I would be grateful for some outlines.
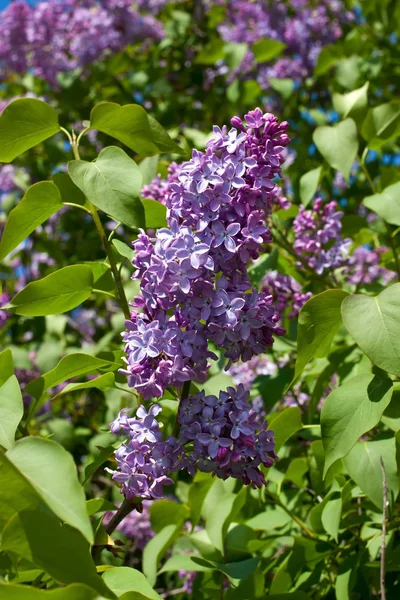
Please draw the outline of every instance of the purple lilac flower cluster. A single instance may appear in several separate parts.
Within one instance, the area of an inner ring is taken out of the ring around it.
[[[300,82],[312,72],[323,46],[334,43],[342,34],[342,26],[353,19],[353,14],[347,11],[340,0],[321,0],[317,3],[307,0],[292,0],[288,2],[254,2],[250,0],[224,0],[218,4],[226,5],[227,17],[218,27],[221,37],[227,42],[245,43],[252,44],[265,38],[280,41],[286,46],[283,56],[273,63],[258,64],[255,73],[255,62],[253,53],[249,50],[241,64],[231,77],[255,75],[263,90],[270,88],[270,78],[290,78]]]
[[[200,392],[183,400],[179,408],[178,419],[180,426],[179,439],[168,437],[164,442],[156,416],[161,412],[161,408],[155,404],[147,411],[142,405],[137,409],[136,418],[130,418],[124,409],[111,425],[111,431],[116,434],[126,434],[128,438],[115,453],[118,466],[116,470],[109,470],[115,480],[121,487],[121,491],[128,500],[134,498],[162,498],[164,486],[173,484],[169,474],[185,468],[192,476],[196,469],[212,473],[222,479],[233,477],[253,486],[260,487],[266,483],[260,466],[270,467],[277,457],[274,451],[274,437],[272,431],[267,430],[267,423],[252,406],[248,401],[248,393],[241,384],[238,389],[230,388],[225,392],[221,391],[218,397]]]
[[[289,142],[286,122],[280,124],[273,115],[257,109],[246,114],[244,123],[239,117],[232,118],[232,129],[214,127],[214,136],[207,145],[205,154],[194,149],[191,160],[181,165],[178,175],[174,173],[174,182],[167,186],[164,202],[167,207],[169,228],[158,229],[155,240],[142,232],[134,243],[136,276],[141,279],[141,295],[135,298],[133,311],[123,338],[126,343],[127,365],[126,373],[130,384],[146,398],[153,396],[160,397],[168,386],[181,387],[184,381],[192,380],[205,381],[208,365],[207,359],[214,356],[207,348],[210,340],[223,350],[230,364],[240,359],[247,360],[273,344],[273,335],[281,335],[284,331],[277,326],[278,315],[272,305],[272,297],[252,288],[246,269],[247,262],[258,257],[263,244],[271,240],[265,221],[266,213],[272,209],[279,190],[273,180],[280,175],[284,148]]]
[[[322,198],[316,198],[312,209],[305,209],[302,205],[293,223],[293,229],[295,236],[293,247],[296,252],[316,273],[321,274],[328,270],[336,269],[346,266],[348,261],[347,257],[351,240],[342,238],[341,232],[342,226],[341,220],[343,213],[337,210],[337,204],[335,200],[323,205]],[[303,267],[300,261],[297,266]]]
[[[190,460],[194,467],[204,472],[210,472],[222,479],[233,477],[258,488],[266,483],[260,466],[270,467],[278,457],[274,451],[275,442],[272,431],[267,430],[267,423],[252,407],[248,400],[249,394],[240,384],[237,389],[229,387],[226,392],[221,391],[218,397],[201,392],[182,401],[179,410],[178,420],[181,426],[179,443],[191,447]]]
[[[349,258],[348,265],[345,270],[346,279],[347,283],[358,286],[371,284],[375,282],[381,282],[385,285],[397,277],[395,273],[379,265],[382,256],[388,249],[384,246],[372,249],[364,246],[359,246]]]
[[[302,286],[292,277],[288,275],[284,275],[276,271],[271,271],[267,273],[262,282],[262,289],[268,294],[273,296],[274,306],[282,318],[287,309],[291,309],[287,317],[292,318],[297,317],[302,307],[308,299],[312,297],[312,292],[302,292]]]
[[[121,485],[121,491],[128,500],[134,498],[162,498],[164,486],[172,484],[169,474],[184,467],[186,463],[183,451],[174,437],[169,438],[165,441],[162,440],[162,433],[156,417],[161,411],[161,407],[155,403],[148,411],[142,406],[137,409],[136,418],[131,418],[126,414],[130,410],[123,409],[110,426],[111,431],[118,435],[124,434],[128,436],[127,440],[114,452],[119,467],[114,471],[107,469],[113,475],[113,479]]]
[[[164,36],[161,25],[152,15],[141,15],[133,9],[131,0],[52,0],[40,2],[33,7],[23,0],[16,0],[0,13],[0,75],[4,76],[9,72],[23,73],[30,71],[54,85],[57,81],[57,72],[70,71],[121,50],[130,44],[147,39],[159,39]]]

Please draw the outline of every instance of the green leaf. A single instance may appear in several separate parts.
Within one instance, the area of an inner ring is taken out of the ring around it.
[[[190,519],[193,526],[196,526],[199,522],[204,501],[214,481],[209,473],[207,474],[197,471],[193,479],[189,489],[188,502],[191,514]]]
[[[346,94],[333,94],[333,105],[335,109],[343,119],[344,119],[350,116],[357,121],[366,112],[368,101],[367,93],[368,94],[369,81],[360,88],[354,90]]]
[[[226,388],[233,385],[233,381],[231,376],[224,372],[221,372],[211,377],[203,384],[203,388],[207,394],[218,395],[221,390],[226,390]]]
[[[144,208],[139,198],[140,190],[142,186],[142,175],[136,163],[121,149],[117,147],[111,146],[102,150],[94,163],[81,160],[75,160],[68,163],[68,171],[71,178],[92,204],[106,213],[116,220],[130,227],[139,228],[145,226]]]
[[[68,173],[64,172],[60,172],[53,175],[53,180],[59,191],[61,195],[62,202],[67,203],[71,203],[76,204],[80,206],[87,204],[85,196],[82,192],[73,182],[71,178]]]
[[[10,303],[3,308],[19,315],[28,316],[41,316],[64,313],[83,303],[90,295],[92,291],[93,279],[92,271],[88,266],[78,265],[74,265],[65,267],[39,280],[30,283],[12,299]]]
[[[328,354],[333,339],[342,322],[340,308],[343,300],[348,296],[347,292],[340,290],[327,290],[315,296],[306,302],[300,311],[298,322],[297,347],[298,354],[295,367],[295,372],[292,384],[298,379],[307,364],[313,357],[322,358]]]
[[[60,130],[57,113],[55,109],[41,100],[29,98],[21,98],[10,103],[3,112],[0,117],[0,162],[8,163],[27,150],[52,136]]]
[[[368,143],[368,148],[377,150],[392,139],[396,138],[399,132],[400,122],[400,101],[393,101],[373,108],[369,110],[361,128],[361,134]]]
[[[377,425],[392,396],[392,381],[388,378],[383,378],[372,374],[366,373],[348,380],[341,386],[333,391],[324,402],[321,413],[321,423],[322,439],[326,453],[324,471],[324,477],[329,467],[339,458],[346,456],[357,441],[359,437]]]
[[[35,184],[29,188],[21,201],[10,213],[0,241],[0,261],[2,260],[36,229],[40,225],[51,216],[57,212],[63,205],[59,191],[56,185],[49,181],[44,181]]]
[[[167,561],[160,570],[159,574],[166,572],[186,571],[199,572],[206,572],[214,570],[215,568],[211,563],[208,565],[205,563],[203,564],[195,560],[199,558],[197,554],[174,554]]]
[[[354,340],[375,365],[388,372],[400,376],[400,282],[390,286],[377,296],[373,297],[358,294],[349,296],[344,301],[342,305],[342,313],[344,324]]]
[[[94,461],[87,465],[85,469],[85,474],[83,482],[84,483],[104,464],[115,451],[116,449],[113,444],[108,447],[101,449],[99,453],[96,457]]]
[[[272,89],[273,89],[281,95],[284,100],[289,99],[292,95],[295,89],[295,85],[293,80],[288,78],[279,78],[269,77],[269,83]]]
[[[133,568],[127,567],[117,567],[106,570],[102,578],[106,585],[110,589],[119,597],[125,592],[132,591],[142,594],[144,598],[148,598],[150,600],[161,600],[161,596],[155,591],[141,572]]]
[[[150,507],[150,513],[151,525],[154,532],[157,533],[164,529],[167,525],[174,524],[180,527],[184,524],[185,521],[189,519],[190,511],[188,507],[171,500],[164,499],[158,500],[152,503]]]
[[[42,501],[40,496],[7,457],[6,454],[0,452],[0,487],[1,491],[0,498],[0,528],[2,529],[9,519],[16,513],[27,509],[34,510],[38,508]]]
[[[18,585],[0,582],[0,600],[98,600],[99,597],[97,592],[85,585],[77,584],[72,584],[61,588],[50,590],[43,590],[25,585]]]
[[[66,394],[74,391],[78,391],[84,389],[91,389],[95,388],[104,391],[106,391],[114,386],[115,382],[115,377],[114,373],[110,372],[99,376],[86,382],[76,384],[72,383],[65,386],[55,397],[59,397]]]
[[[359,561],[359,555],[351,556],[340,564],[337,575],[335,588],[336,600],[351,600],[351,592],[357,577],[357,569]]]
[[[257,376],[253,383],[253,387],[261,396],[267,413],[271,410],[278,401],[282,399],[284,392],[291,380],[293,375],[293,370],[290,365],[286,365],[278,370],[274,375],[265,375]]]
[[[341,516],[342,510],[342,497],[340,491],[334,491],[329,497],[323,508],[322,512],[321,517],[322,524],[326,532],[338,542],[338,535]]]
[[[112,241],[113,246],[114,246],[120,255],[126,258],[131,261],[132,261],[133,255],[133,249],[123,242],[119,240],[114,238]]]
[[[12,352],[9,348],[0,352],[0,386],[8,380],[14,373],[14,364]]]
[[[303,175],[300,179],[300,197],[302,204],[306,207],[309,203],[313,197],[317,190],[321,180],[322,170],[322,166],[321,166],[309,171]]]
[[[396,225],[400,225],[400,181],[387,187],[380,193],[368,197],[363,200],[363,204],[369,209],[377,214],[389,223]]]
[[[150,157],[145,158],[140,162],[138,166],[142,174],[143,178],[143,185],[149,185],[157,175],[158,172],[159,158],[158,154]]]
[[[380,459],[382,457],[385,468],[388,490],[388,500],[392,506],[399,492],[399,484],[397,470],[395,437],[384,439],[365,442],[358,442],[344,460],[345,466],[350,476],[361,489],[381,511],[383,507],[383,477]]]
[[[184,152],[180,146],[173,141],[167,132],[156,119],[154,119],[151,115],[147,115],[150,127],[151,133],[151,138],[160,152],[162,153],[165,152],[179,154],[183,154]]]
[[[275,451],[278,452],[285,443],[291,436],[302,428],[301,412],[299,406],[289,407],[278,413],[273,413],[269,415],[268,420],[269,428],[273,430],[275,442]]]
[[[158,565],[161,559],[166,553],[168,549],[172,544],[177,534],[177,528],[175,524],[172,524],[165,527],[148,542],[143,552],[142,562],[143,566],[143,571],[148,580],[151,585],[155,585],[158,569]]]
[[[203,47],[198,54],[195,59],[195,64],[200,64],[211,65],[220,60],[224,58],[225,54],[225,42],[221,39],[215,39],[210,42]]]
[[[323,48],[318,57],[317,64],[315,68],[315,75],[318,76],[322,75],[328,72],[331,67],[336,66],[339,59],[343,56],[343,52],[338,46],[332,45],[328,45]]]
[[[268,61],[275,57],[279,56],[286,47],[286,44],[276,40],[264,38],[254,43],[251,48],[257,63]]]
[[[15,434],[19,423],[23,416],[24,411],[24,407],[21,393],[17,378],[13,374],[0,388],[0,445],[7,449],[14,445],[15,441]]]
[[[90,547],[88,542],[79,531],[62,524],[52,516],[38,511],[23,511],[15,515],[7,523],[2,532],[2,549],[15,553],[41,568],[57,581],[65,584],[78,582],[86,584],[107,597],[113,597],[98,574],[90,555]]]
[[[248,50],[248,46],[247,43],[233,42],[229,42],[225,44],[225,64],[229,67],[230,71],[237,69],[242,62]]]
[[[230,524],[245,502],[246,489],[244,487],[238,495],[227,491],[223,486],[219,487],[217,484],[216,488],[217,492],[216,497],[217,504],[207,511],[206,519],[206,530],[209,538],[217,550],[223,554],[225,538]],[[210,494],[214,491],[211,487]]]
[[[144,208],[145,213],[146,229],[155,229],[167,226],[166,211],[166,206],[155,200],[147,199],[142,199],[142,203]]]
[[[37,399],[39,399],[45,391],[73,377],[81,376],[90,373],[92,374],[100,369],[108,368],[115,364],[115,370],[120,366],[110,360],[104,360],[87,354],[79,353],[75,353],[63,357],[54,369],[32,381],[25,387],[25,392]]]
[[[119,104],[108,102],[98,104],[91,110],[90,127],[107,134],[117,139],[133,150],[142,155],[153,155],[162,152],[181,152],[180,148],[169,136],[157,121],[147,115],[146,111],[139,105],[132,104],[121,106]]]
[[[347,181],[349,177],[351,168],[358,152],[358,141],[356,124],[353,119],[349,118],[334,126],[323,126],[316,129],[313,134],[313,139],[318,149],[324,158],[331,167],[340,171]]]
[[[78,481],[76,468],[71,454],[58,444],[50,440],[30,436],[19,440],[6,454],[7,458],[32,487],[47,505],[59,518],[80,531],[91,544],[93,541],[93,534],[91,524],[86,512],[84,491]]]
[[[87,515],[91,516],[101,512],[111,511],[116,512],[117,508],[114,504],[103,498],[93,498],[86,501],[86,505]]]

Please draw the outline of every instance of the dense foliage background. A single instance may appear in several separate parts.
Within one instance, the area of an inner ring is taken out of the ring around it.
[[[0,2],[0,374],[0,598],[36,600],[142,599],[347,599],[397,598],[400,575],[398,448],[400,441],[400,152],[399,45],[400,3],[396,0],[169,1],[157,0],[50,0],[46,2]],[[152,337],[128,301],[146,312],[153,301],[177,321],[179,333]],[[168,261],[176,263],[168,292],[149,282],[154,272],[162,282]],[[161,252],[167,240],[187,236],[172,259]],[[157,239],[159,262],[151,262],[152,247],[144,232]],[[185,449],[165,445],[161,435],[177,437]],[[143,417],[155,401],[163,410],[153,417]],[[213,263],[204,264],[208,232]],[[234,254],[236,273],[225,271]],[[228,408],[222,418],[216,396]],[[186,336],[189,326],[185,314],[198,335]],[[242,442],[237,455],[224,452]],[[249,392],[248,405],[241,404],[245,391]],[[206,143],[209,163],[202,164]],[[214,203],[206,213],[205,197]],[[126,456],[127,437],[133,454]]]

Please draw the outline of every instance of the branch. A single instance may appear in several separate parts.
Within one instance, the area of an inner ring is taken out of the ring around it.
[[[383,505],[382,528],[381,557],[380,558],[380,585],[381,599],[386,600],[385,581],[386,553],[386,529],[387,507],[387,501],[388,491],[386,474],[384,462],[381,455],[380,460],[382,473],[383,493]]]

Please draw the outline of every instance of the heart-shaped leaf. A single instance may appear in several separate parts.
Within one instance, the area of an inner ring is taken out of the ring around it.
[[[313,197],[317,190],[321,179],[322,171],[322,166],[321,166],[309,171],[303,175],[300,179],[300,196],[302,204],[306,207],[309,203]]]
[[[392,394],[392,381],[388,378],[383,378],[367,373],[355,377],[348,380],[341,386],[333,391],[324,402],[321,413],[321,421],[322,439],[326,453],[324,471],[324,476],[334,461],[347,455],[358,439],[362,435],[378,424],[385,409],[389,404]]]
[[[399,493],[399,487],[398,472],[396,458],[396,444],[394,436],[386,439],[375,440],[364,442],[358,442],[344,460],[345,466],[350,476],[361,489],[381,511],[383,507],[383,480],[381,462],[381,458],[383,459],[388,489],[388,499],[391,506]]]
[[[358,152],[358,143],[356,123],[349,118],[335,126],[326,126],[318,127],[314,132],[313,139],[318,149],[327,162],[331,167],[340,171],[347,180],[349,177],[351,168]]]
[[[0,162],[8,163],[14,160],[18,156],[30,148],[51,137],[60,130],[57,113],[55,109],[41,100],[29,98],[21,98],[10,103],[3,112],[0,117]]]
[[[94,163],[80,160],[71,161],[68,165],[68,171],[71,178],[92,204],[104,211],[116,220],[131,227],[138,228],[145,226],[144,208],[139,198],[140,190],[142,186],[142,175],[136,163],[121,149],[117,147],[111,146],[102,150]]]
[[[333,103],[335,110],[339,113],[342,118],[346,118],[349,116],[357,120],[364,114],[367,108],[368,100],[367,96],[369,84],[369,81],[360,88],[354,90],[346,94],[333,94]]]
[[[292,384],[296,381],[303,371],[308,362],[315,356],[322,359],[328,352],[333,339],[342,322],[340,308],[343,300],[349,294],[342,290],[328,290],[315,296],[306,302],[300,311],[298,323],[297,346],[298,354],[295,367],[295,373],[293,379]]]
[[[355,341],[375,365],[390,373],[400,376],[400,282],[390,286],[377,296],[373,297],[359,294],[348,296],[343,302],[341,310],[344,324]]]
[[[400,124],[400,102],[397,100],[377,106],[369,110],[365,119],[362,125],[361,132],[362,136],[367,140],[369,148],[377,150],[389,141],[398,135]]]
[[[363,204],[369,209],[377,214],[389,223],[396,225],[400,225],[400,182],[398,182],[385,188],[381,193],[370,196],[364,199]]]
[[[168,134],[156,120],[148,116],[144,108],[138,105],[132,104],[122,106],[115,103],[105,102],[99,104],[92,109],[90,119],[90,127],[114,137],[139,154],[145,156],[158,154],[161,152],[170,152],[181,153],[182,151],[176,143],[172,140]]]

